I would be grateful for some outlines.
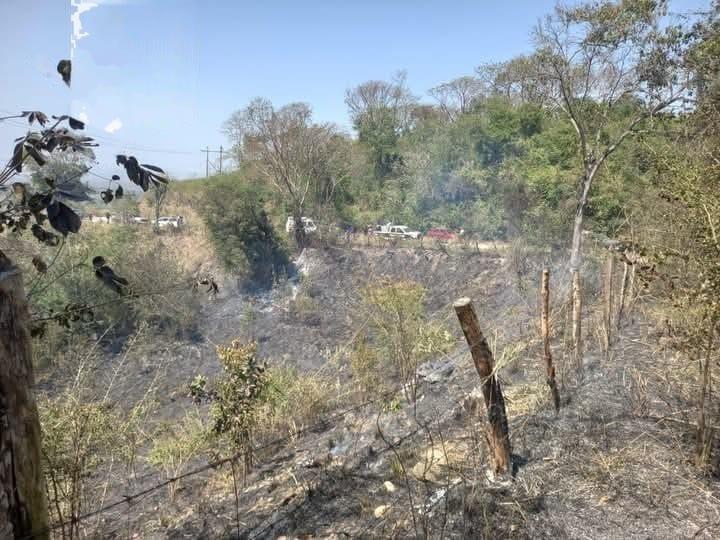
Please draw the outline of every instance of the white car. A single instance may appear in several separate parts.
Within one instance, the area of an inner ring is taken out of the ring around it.
[[[302,217],[302,221],[303,227],[305,233],[312,233],[317,231],[317,227],[315,223],[312,218]],[[295,221],[293,217],[289,216],[286,222],[286,232],[289,234],[294,232],[295,228]]]
[[[170,217],[161,217],[153,222],[160,228],[168,227],[179,228],[183,225],[183,220],[182,216],[174,216]]]
[[[422,234],[418,231],[412,231],[409,227],[401,225],[394,225],[389,223],[385,225],[376,227],[371,233],[374,234],[390,238],[405,238],[418,239]]]

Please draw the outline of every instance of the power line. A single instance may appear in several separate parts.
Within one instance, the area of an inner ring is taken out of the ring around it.
[[[193,155],[194,152],[187,150],[180,150],[156,148],[149,147],[132,143],[128,144],[125,141],[113,138],[100,134],[96,129],[86,127],[83,131],[88,133],[95,139],[102,141],[104,146],[108,146],[126,150],[130,150],[139,152],[158,153],[177,155]],[[7,123],[19,127],[29,129],[33,128],[30,124],[13,119],[0,120],[0,124]]]

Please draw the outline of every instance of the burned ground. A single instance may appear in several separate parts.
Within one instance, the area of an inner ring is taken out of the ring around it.
[[[173,418],[186,407],[186,384],[195,373],[216,374],[213,346],[236,336],[257,338],[262,356],[272,362],[292,363],[301,369],[330,372],[347,382],[351,377],[337,355],[357,331],[357,293],[362,286],[383,277],[412,279],[428,287],[427,308],[434,318],[446,321],[458,340],[455,349],[424,367],[418,403],[391,402],[393,395],[381,402],[341,404],[295,436],[262,446],[256,467],[235,496],[228,465],[181,480],[174,501],[162,488],[105,514],[99,524],[102,537],[185,538],[367,537],[606,538],[711,538],[720,534],[720,490],[715,480],[700,476],[689,460],[694,442],[690,416],[692,388],[685,394],[672,391],[668,373],[676,371],[678,359],[665,347],[639,307],[618,335],[610,356],[601,355],[592,338],[594,320],[588,320],[586,366],[581,380],[567,368],[561,331],[553,335],[553,351],[560,374],[562,409],[555,417],[542,373],[536,324],[537,261],[519,269],[510,256],[490,253],[368,249],[307,250],[297,262],[304,276],[298,283],[289,282],[264,297],[244,298],[227,289],[207,310],[204,343],[178,344],[145,356],[145,366],[116,389],[118,401],[130,399],[148,376],[162,379],[157,420]],[[489,473],[482,428],[485,414],[475,371],[450,307],[454,298],[466,295],[474,299],[481,323],[495,353],[507,402],[515,469],[512,479],[496,479]],[[111,490],[108,501],[155,485],[161,478],[141,466],[131,487]],[[553,305],[553,323],[559,328],[563,317],[563,295],[557,292]],[[296,307],[297,298],[311,299],[301,310]],[[561,275],[552,285],[560,290]]]

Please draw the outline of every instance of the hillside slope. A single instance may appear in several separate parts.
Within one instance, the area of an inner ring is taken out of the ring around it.
[[[585,376],[579,381],[566,368],[559,334],[554,338],[562,385],[563,408],[555,418],[540,369],[532,299],[536,267],[519,268],[498,255],[397,250],[307,250],[297,262],[304,275],[300,282],[252,299],[227,291],[209,308],[204,325],[205,343],[182,345],[176,351],[186,356],[165,370],[162,410],[167,417],[183,408],[183,387],[194,373],[217,373],[210,346],[236,336],[257,338],[262,358],[348,379],[348,371],[332,359],[358,328],[355,306],[359,287],[384,277],[413,279],[428,287],[427,308],[436,317],[446,320],[458,340],[454,350],[425,367],[417,405],[407,405],[396,393],[383,400],[343,406],[300,428],[300,433],[263,446],[257,465],[235,497],[228,465],[183,479],[173,501],[164,490],[155,490],[123,512],[109,515],[107,529],[146,538],[406,537],[711,538],[720,534],[720,491],[716,482],[698,476],[687,458],[692,449],[691,419],[677,412],[690,409],[690,403],[667,383],[667,372],[677,369],[677,358],[658,344],[658,336],[639,313],[623,328],[608,359],[598,353],[589,337]],[[485,413],[478,391],[478,379],[449,306],[460,295],[471,295],[497,358],[506,395],[515,464],[513,479],[494,479],[488,471],[482,427]],[[141,475],[136,490],[154,486],[159,478]],[[588,336],[593,334],[593,320],[588,320]],[[299,310],[298,298],[310,298]]]

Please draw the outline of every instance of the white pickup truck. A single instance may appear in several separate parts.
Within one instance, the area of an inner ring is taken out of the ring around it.
[[[167,227],[178,228],[182,227],[184,220],[183,216],[165,216],[153,221],[159,228],[163,228]]]
[[[421,232],[412,230],[408,227],[403,225],[395,225],[391,223],[387,223],[386,225],[379,225],[369,231],[375,235],[390,238],[407,238],[416,239],[421,236]]]

